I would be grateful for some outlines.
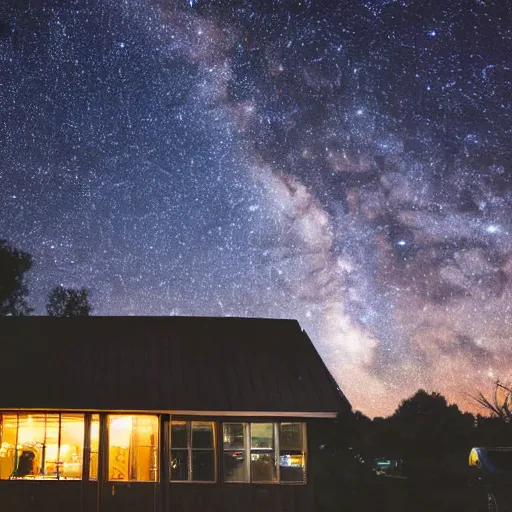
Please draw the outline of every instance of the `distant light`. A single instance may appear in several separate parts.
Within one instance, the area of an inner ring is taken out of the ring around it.
[[[436,37],[437,33],[435,30],[432,30],[427,34],[432,37]]]
[[[496,225],[490,224],[486,229],[486,231],[490,234],[494,234],[499,232],[500,231],[500,227]]]
[[[363,114],[363,110],[361,109],[360,109],[356,111],[356,114],[359,116]]]
[[[400,240],[396,243],[400,246],[403,247],[407,245],[407,241],[403,240]]]

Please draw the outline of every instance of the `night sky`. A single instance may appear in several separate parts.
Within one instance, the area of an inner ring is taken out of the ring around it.
[[[0,7],[0,237],[33,255],[34,266],[27,279],[36,313],[44,314],[47,294],[56,285],[90,288],[95,315],[207,315],[296,318],[306,330],[355,409],[374,415],[386,415],[420,387],[441,392],[464,409],[473,407],[469,395],[492,389],[492,380],[512,378],[512,6],[511,0],[389,0],[303,1],[104,0],[100,1],[2,0]]]

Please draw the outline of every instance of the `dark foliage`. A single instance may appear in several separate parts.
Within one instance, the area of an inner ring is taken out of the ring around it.
[[[447,472],[462,473],[467,469],[467,457],[469,453],[474,424],[474,417],[470,414],[463,414],[456,405],[448,405],[445,398],[438,393],[429,393],[420,389],[415,395],[403,401],[392,416],[390,420],[396,433],[396,448],[401,452],[401,458],[407,461],[408,473],[427,472],[440,474],[442,466]]]
[[[60,286],[53,289],[49,295],[48,303],[46,307],[49,316],[58,317],[88,316],[92,310],[88,297],[88,291],[84,288],[79,289],[67,288]]]
[[[383,510],[413,510],[419,512],[434,510],[479,510],[482,503],[486,511],[486,494],[472,485],[474,476],[469,468],[468,459],[471,448],[477,446],[512,446],[512,424],[504,421],[500,416],[484,417],[461,412],[456,405],[450,405],[441,394],[420,390],[409,398],[403,400],[393,415],[386,418],[376,418],[372,420],[357,411],[349,418],[343,418],[335,425],[323,425],[318,430],[318,437],[322,442],[312,443],[317,467],[315,478],[319,510],[325,511],[350,510],[364,511]],[[378,476],[373,471],[376,458],[403,461],[399,472],[391,472],[384,476]],[[313,441],[315,432],[311,427],[308,431]]]
[[[33,310],[29,305],[26,299],[27,291],[24,281],[25,274],[32,268],[32,257],[27,253],[12,247],[4,240],[0,240],[0,316],[22,316],[30,314]]]
[[[475,399],[477,403],[487,410],[491,415],[491,416],[499,419],[507,423],[512,423],[512,388],[509,386],[504,384],[497,380],[495,386],[492,398],[488,399],[482,392],[479,392]]]

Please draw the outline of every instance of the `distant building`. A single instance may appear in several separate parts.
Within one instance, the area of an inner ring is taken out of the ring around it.
[[[321,440],[313,439],[323,422],[332,422],[338,414],[350,414],[350,405],[330,375],[314,347],[296,321],[227,318],[163,317],[93,317],[71,318],[29,317],[25,318],[0,318],[0,498],[2,509],[19,512],[64,510],[85,512],[294,511],[310,512],[315,509],[314,453]]]

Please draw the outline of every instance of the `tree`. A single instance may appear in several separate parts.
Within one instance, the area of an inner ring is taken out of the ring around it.
[[[57,286],[50,292],[47,306],[46,307],[48,315],[55,317],[65,317],[88,316],[92,310],[88,297],[88,291],[84,288],[79,289],[65,288],[62,286]]]
[[[446,469],[451,468],[457,471],[463,467],[466,461],[466,455],[469,453],[474,424],[474,417],[468,413],[462,413],[456,405],[449,405],[444,396],[438,393],[429,393],[420,389],[414,396],[402,401],[398,408],[390,419],[399,437],[403,457],[411,468],[433,468],[439,468],[442,464]]]
[[[4,240],[0,240],[0,316],[20,316],[29,315],[33,310],[29,305],[26,299],[27,289],[24,283],[25,273],[31,269],[32,263],[32,258],[29,254],[12,247]]]
[[[495,383],[494,393],[492,399],[487,399],[485,395],[480,391],[474,399],[493,416],[508,423],[512,423],[512,389],[509,385],[505,385],[498,380]]]

